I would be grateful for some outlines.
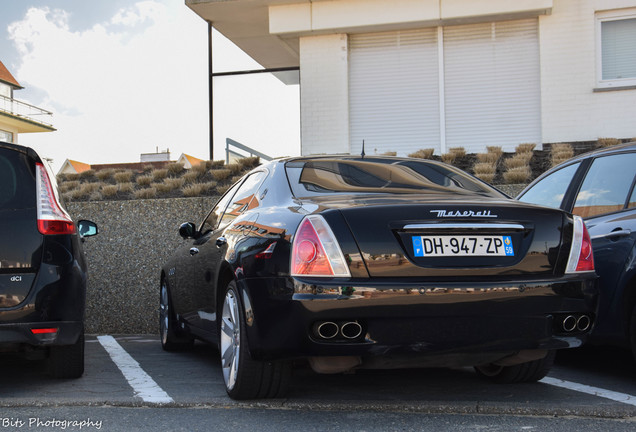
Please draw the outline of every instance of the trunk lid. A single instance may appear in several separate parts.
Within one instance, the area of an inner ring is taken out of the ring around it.
[[[486,277],[498,277],[503,280],[520,276],[537,279],[563,274],[569,251],[569,233],[572,229],[570,220],[562,211],[530,205],[521,205],[513,200],[448,195],[431,197],[411,194],[403,197],[395,196],[352,197],[348,200],[320,201],[320,207],[340,212],[346,222],[360,251],[370,277],[428,277],[456,279]]]

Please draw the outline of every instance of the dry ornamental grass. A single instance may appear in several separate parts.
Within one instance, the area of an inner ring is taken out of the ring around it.
[[[180,163],[172,163],[168,165],[167,165],[166,169],[167,169],[169,174],[173,176],[175,176],[181,174],[184,170],[184,165]]]
[[[148,199],[155,198],[157,194],[157,189],[153,187],[147,187],[149,188],[145,188],[134,191],[133,196],[137,199]]]
[[[522,166],[511,168],[503,173],[503,177],[506,184],[515,184],[526,183],[532,174],[529,166]]]
[[[155,182],[165,179],[168,175],[168,169],[154,169],[150,174],[152,178]]]
[[[553,167],[562,163],[568,160],[574,156],[574,151],[571,145],[567,143],[556,143],[551,146],[551,150],[550,154],[551,160],[551,166]]]
[[[123,183],[130,182],[133,177],[133,172],[130,170],[126,170],[115,173],[113,176],[113,180],[114,179],[116,183]]]
[[[148,186],[152,183],[153,179],[152,175],[143,175],[137,177],[136,182],[139,186]]]
[[[599,138],[597,141],[597,146],[602,148],[609,147],[620,144],[621,142],[619,139],[615,138]]]
[[[481,154],[477,154],[477,160],[481,163],[492,165],[495,166],[501,156],[501,154],[493,153],[479,153]]]
[[[104,198],[105,197],[112,197],[116,196],[119,190],[119,186],[117,185],[107,185],[103,186],[101,191]]]
[[[432,157],[434,153],[434,149],[430,148],[428,149],[422,149],[418,150],[414,153],[408,154],[408,157],[415,158],[428,159],[432,159]]]
[[[95,177],[96,177],[100,180],[106,180],[112,178],[116,171],[115,169],[103,169],[105,170],[100,170],[95,172]]]

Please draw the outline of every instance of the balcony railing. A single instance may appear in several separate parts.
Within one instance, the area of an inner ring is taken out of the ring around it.
[[[49,127],[52,127],[52,124],[46,122],[41,119],[42,117],[51,118],[53,113],[21,101],[0,95],[0,110],[17,117]]]

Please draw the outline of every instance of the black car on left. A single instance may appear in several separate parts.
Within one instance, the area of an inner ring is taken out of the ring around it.
[[[75,224],[60,202],[55,179],[46,162],[31,148],[0,141],[0,352],[20,353],[29,358],[46,358],[50,375],[61,378],[78,378],[84,373],[84,320],[87,274],[87,267],[82,248],[82,238],[97,234],[97,226],[92,222],[84,220]]]
[[[218,346],[227,393],[237,399],[281,396],[288,385],[292,361],[303,359],[318,373],[337,373],[365,368],[440,367],[474,366],[480,374],[500,382],[538,381],[549,372],[556,350],[581,345],[596,319],[596,277],[590,239],[582,219],[564,211],[516,202],[488,185],[454,167],[436,161],[385,157],[324,156],[281,159],[259,166],[233,185],[199,223],[186,222],[178,229],[185,242],[163,266],[160,277],[160,327],[162,344],[166,351],[190,347],[195,337]]]

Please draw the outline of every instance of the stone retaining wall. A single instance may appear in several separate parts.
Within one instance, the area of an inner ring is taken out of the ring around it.
[[[86,333],[149,334],[158,332],[159,279],[161,264],[184,242],[178,234],[178,227],[182,222],[199,222],[216,201],[215,197],[199,198],[158,199],[127,201],[76,202],[67,204],[67,209],[75,220],[88,219],[98,224],[99,235],[85,239],[84,248],[89,268],[87,292]]]

